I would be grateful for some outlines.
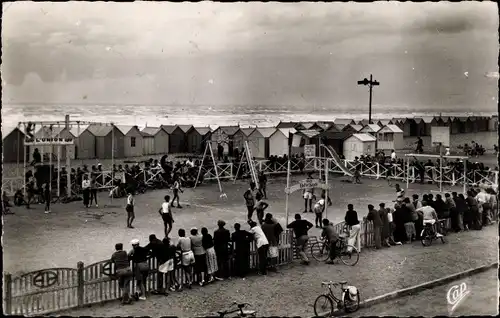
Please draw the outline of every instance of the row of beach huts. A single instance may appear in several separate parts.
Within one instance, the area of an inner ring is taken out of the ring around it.
[[[374,153],[377,149],[387,151],[407,148],[406,138],[420,136],[424,138],[430,136],[431,126],[449,126],[451,136],[498,130],[498,116],[484,117],[436,117],[379,119],[374,119],[370,125],[367,119],[362,120],[336,119],[332,121],[316,122],[281,122],[275,127],[255,127],[245,128],[237,126],[221,126],[215,129],[208,127],[195,127],[191,125],[163,125],[159,127],[146,127],[141,129],[137,126],[90,124],[74,127],[52,127],[51,131],[46,127],[40,128],[35,133],[35,137],[74,138],[74,145],[61,148],[61,160],[67,155],[72,159],[101,159],[138,157],[152,155],[188,153],[197,154],[204,152],[207,140],[211,142],[215,154],[219,143],[224,145],[224,152],[231,156],[237,147],[241,153],[245,141],[249,141],[252,153],[255,158],[268,158],[272,156],[282,156],[288,153],[289,136],[294,135],[300,136],[300,147],[292,147],[292,154],[304,152],[304,145],[324,143],[331,146],[339,153],[350,159],[363,154]],[[22,159],[24,151],[24,132],[16,128],[3,134],[3,148],[4,162],[15,162]],[[43,146],[40,150],[45,153],[50,152],[50,146]],[[54,147],[51,152],[57,152]]]

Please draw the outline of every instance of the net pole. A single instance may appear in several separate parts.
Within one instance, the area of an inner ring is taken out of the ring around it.
[[[114,186],[114,180],[115,182],[114,175],[114,163],[115,145],[115,132],[114,134],[115,127],[113,123],[111,123],[112,131],[112,142],[111,165],[112,163],[111,170],[111,176],[112,180],[111,181],[111,186],[113,192]],[[112,192],[111,199],[111,204],[113,204],[113,194]]]
[[[407,170],[406,168],[407,171],[406,186],[407,191],[409,189],[409,185],[410,171],[410,159],[407,155],[406,159],[407,163],[406,161]]]
[[[61,145],[57,145],[57,196],[59,199],[60,195],[60,172],[61,166],[60,162],[61,156]],[[66,156],[68,156],[67,150],[66,152]],[[58,126],[60,126],[59,124]]]
[[[328,207],[329,188],[329,167],[330,159],[325,159],[326,164],[325,167],[325,182],[327,187],[325,190],[325,199],[324,203],[325,211],[325,218],[328,219],[327,213]],[[321,221],[322,223],[322,220]]]
[[[43,166],[44,160],[45,147],[43,144],[40,148],[41,156],[41,163]],[[43,140],[45,133],[44,135],[45,130],[43,124],[44,123],[40,123],[41,127],[41,137]],[[36,134],[36,123],[35,125],[35,129],[33,130],[35,134]],[[36,135],[35,136],[36,139]]]
[[[468,181],[467,176],[467,167],[468,159],[464,159],[464,176],[463,193],[465,197],[467,193],[467,185]]]
[[[19,166],[20,162],[20,147],[21,143],[20,134],[20,125],[18,122],[17,130],[18,128],[17,137],[17,155],[16,172],[16,177],[19,178],[20,170]]]
[[[442,174],[443,168],[443,159],[442,148],[442,143],[439,143],[440,155],[440,183],[439,185],[440,189],[440,193],[442,193],[442,184],[443,178]]]
[[[53,149],[53,145],[51,142],[49,150],[49,195],[48,199],[51,200],[52,190],[53,173],[52,164]],[[52,127],[50,127],[50,132],[49,138],[53,139]]]
[[[27,161],[26,163],[27,151],[27,147],[25,143],[26,141],[26,134],[25,137],[23,144],[24,151],[23,162],[23,185],[24,183],[23,191],[23,195],[26,200],[26,167]],[[25,135],[26,133],[26,123],[24,124],[25,128]]]

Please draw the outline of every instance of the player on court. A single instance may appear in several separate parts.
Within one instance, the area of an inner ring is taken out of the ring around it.
[[[164,225],[165,238],[166,236],[167,238],[170,232],[171,232],[172,228],[174,222],[173,217],[171,210],[171,205],[170,198],[169,194],[164,197],[164,201],[159,211],[159,212],[162,218]]]

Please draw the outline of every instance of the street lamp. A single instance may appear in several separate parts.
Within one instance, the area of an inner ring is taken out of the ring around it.
[[[377,81],[375,80],[374,82],[372,74],[370,74],[370,79],[365,78],[361,81],[357,81],[358,85],[368,85],[369,87],[369,124],[372,124],[371,118],[372,110],[372,90],[373,86],[377,86],[381,84]]]

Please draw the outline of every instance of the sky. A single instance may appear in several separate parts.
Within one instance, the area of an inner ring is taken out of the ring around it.
[[[437,109],[460,111],[497,111],[498,80],[485,77],[485,72],[498,72],[498,12],[495,2],[429,3],[380,2],[376,3],[242,3],[78,2],[40,3],[19,1],[3,5],[2,34],[3,56],[2,72],[3,102],[14,104],[33,103],[175,105],[250,105],[308,107],[317,106],[345,109],[366,108],[369,88],[357,85],[357,81],[372,75],[382,84],[374,89],[373,105],[397,107],[418,111]]]

